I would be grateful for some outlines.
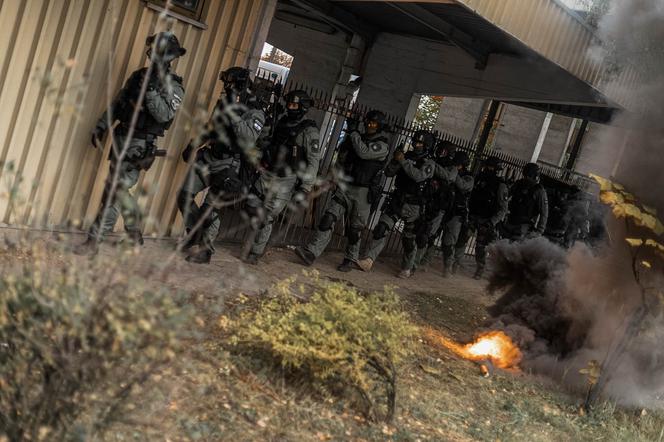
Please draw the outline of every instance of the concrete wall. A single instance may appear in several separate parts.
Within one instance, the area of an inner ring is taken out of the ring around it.
[[[481,119],[486,100],[469,98],[444,97],[434,130],[447,133],[468,140],[473,139],[476,134],[476,130],[481,123]]]
[[[294,60],[289,77],[291,81],[303,83],[326,92],[331,93],[338,80],[346,55],[349,44],[346,34],[340,32],[330,34],[291,24],[275,18],[268,33],[267,42],[293,56]]]

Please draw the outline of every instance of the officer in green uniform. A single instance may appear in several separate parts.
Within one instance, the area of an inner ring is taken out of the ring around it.
[[[263,151],[260,167],[262,172],[253,187],[246,203],[246,210],[252,221],[254,233],[250,246],[250,251],[244,261],[250,264],[256,264],[264,252],[270,238],[274,221],[292,200],[299,207],[305,206],[308,200],[308,196],[316,180],[320,159],[320,135],[316,122],[305,118],[308,110],[313,104],[311,97],[304,90],[294,90],[285,95],[286,113],[277,123],[270,143]]]
[[[306,246],[296,248],[296,253],[306,265],[311,265],[323,252],[329,243],[335,223],[345,216],[347,244],[343,262],[338,267],[338,271],[347,272],[355,268],[359,257],[361,235],[369,218],[373,201],[381,196],[376,192],[377,180],[385,165],[385,160],[389,154],[388,135],[384,132],[386,116],[380,111],[369,111],[365,118],[365,127],[362,134],[356,124],[351,124],[346,138],[340,148],[338,166],[340,176],[337,188],[328,202],[324,214],[312,239]]]
[[[395,151],[393,160],[386,166],[385,176],[396,176],[395,183],[395,188],[386,207],[373,231],[373,237],[367,249],[364,259],[357,262],[362,271],[370,271],[375,261],[385,246],[388,234],[400,219],[404,221],[404,227],[402,233],[403,255],[399,277],[406,278],[411,276],[417,251],[416,242],[416,221],[423,215],[425,200],[424,189],[428,180],[434,176],[435,163],[430,157],[429,152],[434,142],[433,134],[424,130],[415,132],[412,141],[413,150],[406,153],[400,150]]]
[[[199,138],[190,142],[182,155],[184,161],[190,161],[195,145],[203,146],[195,152],[195,157],[178,195],[178,207],[184,219],[186,240],[181,246],[185,251],[196,245],[196,249],[186,257],[187,261],[198,263],[209,263],[214,252],[214,242],[219,233],[220,221],[219,209],[245,195],[247,189],[252,183],[242,181],[239,168],[242,162],[250,162],[257,156],[256,143],[265,125],[265,115],[258,105],[251,89],[250,70],[239,67],[233,67],[221,73],[220,79],[224,82],[224,95],[218,100],[210,124]],[[203,206],[198,206],[195,200],[196,195],[209,187]]]
[[[130,240],[137,244],[143,244],[141,229],[141,214],[136,200],[129,190],[138,182],[140,170],[149,170],[157,153],[155,142],[169,128],[184,97],[183,79],[171,71],[170,63],[187,52],[181,47],[175,35],[169,32],[162,32],[149,37],[146,41],[149,66],[135,71],[129,78],[114,100],[111,106],[98,121],[92,136],[92,145],[97,148],[100,140],[116,120],[120,120],[113,132],[113,145],[109,156],[110,164],[110,172],[105,184],[100,209],[96,218],[89,230],[87,240],[73,251],[79,254],[93,254],[97,252],[98,245],[115,226],[118,216],[122,215],[126,231]],[[143,101],[139,103],[144,84],[146,85]]]

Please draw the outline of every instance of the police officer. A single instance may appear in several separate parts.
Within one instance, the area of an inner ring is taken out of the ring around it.
[[[265,114],[260,108],[252,92],[252,84],[249,70],[241,67],[233,67],[221,73],[220,77],[224,85],[224,94],[218,101],[214,109],[213,118],[199,138],[189,143],[182,155],[184,161],[190,161],[195,145],[204,145],[195,154],[195,158],[178,195],[178,207],[184,219],[186,238],[182,248],[186,250],[197,244],[197,250],[187,256],[188,261],[196,263],[209,263],[214,252],[214,242],[219,233],[220,221],[219,209],[222,205],[232,203],[244,194],[251,183],[240,176],[240,164],[256,161],[256,142],[262,131],[265,124]],[[208,187],[208,192],[202,206],[198,206],[195,200],[196,195]]]
[[[422,130],[414,133],[412,140],[413,149],[407,153],[397,150],[392,161],[386,166],[385,176],[396,176],[395,183],[395,189],[392,193],[388,204],[373,232],[373,236],[366,252],[366,257],[358,262],[359,267],[364,271],[370,271],[375,261],[385,246],[387,235],[401,218],[404,222],[404,227],[402,233],[402,240],[404,252],[402,259],[400,277],[405,278],[411,277],[417,252],[416,239],[416,222],[424,212],[425,196],[424,191],[428,180],[433,177],[435,169],[435,162],[431,159],[429,152],[435,140],[432,133]]]
[[[386,116],[381,111],[369,111],[365,118],[365,127],[362,134],[356,124],[349,125],[349,132],[346,139],[340,148],[338,164],[340,171],[339,184],[328,202],[325,212],[311,241],[306,246],[296,248],[296,253],[306,265],[311,265],[322,253],[330,241],[335,223],[345,215],[345,220],[347,243],[344,259],[337,269],[342,272],[348,272],[354,268],[358,260],[361,236],[370,215],[371,207],[374,198],[381,198],[372,192],[372,188],[385,165],[385,160],[389,154],[388,136],[384,133]]]
[[[476,234],[475,254],[476,268],[474,278],[479,280],[482,276],[486,265],[486,248],[498,238],[497,229],[499,224],[503,221],[508,209],[508,187],[499,174],[503,167],[502,161],[496,157],[489,157],[484,163],[481,170],[475,179],[475,184],[470,196],[469,207],[469,222],[463,228],[456,245],[455,264],[459,262],[465,253],[467,243],[472,235]]]
[[[171,71],[170,63],[185,54],[186,50],[181,46],[175,35],[169,32],[162,32],[147,38],[146,43],[150,66],[134,71],[114,100],[110,107],[98,121],[92,135],[92,146],[98,147],[103,136],[116,120],[120,120],[113,132],[113,144],[109,155],[110,165],[110,172],[105,184],[100,210],[88,233],[87,240],[73,251],[80,254],[93,254],[97,252],[98,245],[115,226],[118,216],[122,215],[126,231],[130,240],[136,244],[143,244],[141,229],[141,214],[136,200],[129,190],[137,183],[141,170],[148,170],[154,161],[157,151],[155,144],[157,138],[162,137],[171,124],[184,97],[183,79]],[[146,90],[142,98],[141,90]]]
[[[454,266],[459,264],[456,260],[455,249],[462,227],[468,222],[469,210],[469,200],[474,184],[474,178],[472,174],[468,169],[470,162],[468,154],[463,151],[456,151],[454,158],[454,163],[459,169],[455,183],[454,198],[452,206],[448,214],[446,214],[443,220],[444,226],[442,245],[444,264],[443,276],[448,277],[454,270]]]
[[[419,226],[416,238],[417,248],[416,266],[420,269],[425,269],[431,260],[435,251],[435,242],[442,232],[442,220],[451,210],[454,202],[455,184],[461,165],[455,163],[456,145],[448,141],[443,141],[438,144],[435,155],[436,166],[434,176],[427,185],[427,199],[425,212],[423,218],[418,222]]]
[[[527,163],[523,169],[523,178],[517,181],[510,190],[509,214],[503,228],[503,236],[513,241],[517,241],[530,237],[538,236],[543,234],[547,225],[549,209],[547,195],[545,189],[539,182],[540,167],[534,163]]]
[[[273,222],[292,200],[300,206],[305,205],[308,200],[308,195],[314,185],[319,166],[320,156],[319,130],[315,122],[304,117],[314,102],[304,90],[290,91],[285,97],[286,105],[286,113],[277,123],[270,143],[263,151],[260,176],[254,185],[246,205],[247,212],[252,219],[252,224],[255,229],[249,255],[243,260],[250,264],[256,264],[264,252],[272,232]]]

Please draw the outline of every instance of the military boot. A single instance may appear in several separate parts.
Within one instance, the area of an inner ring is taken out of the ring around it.
[[[448,278],[452,274],[452,269],[453,265],[450,259],[445,259],[444,262],[444,267],[442,275],[444,278]]]
[[[316,258],[315,257],[311,252],[306,249],[302,247],[296,247],[295,250],[296,255],[297,255],[306,266],[311,266],[314,262]]]
[[[140,230],[130,230],[132,231],[127,231],[127,234],[128,244],[135,246],[143,246],[144,244],[144,240],[142,234]]]
[[[257,265],[260,257],[258,254],[250,253],[247,257],[242,260],[245,264],[253,265]]]
[[[407,279],[411,277],[413,273],[410,269],[405,269],[407,270],[401,270],[399,274],[398,275],[399,278],[403,279]]]
[[[186,257],[186,261],[197,264],[209,264],[211,261],[212,251],[206,248],[205,248],[198,251],[197,252]]]
[[[94,238],[88,237],[85,242],[76,246],[72,250],[74,254],[84,256],[93,256],[97,254],[99,249],[98,242]]]
[[[176,247],[182,252],[186,252],[199,242],[200,236],[198,232],[191,234],[191,230],[187,229],[184,237],[180,239]],[[188,237],[188,239],[184,239]]]
[[[478,266],[473,277],[476,280],[481,280],[484,272],[484,268],[480,266]]]
[[[349,259],[344,259],[343,262],[337,267],[337,271],[346,273],[351,271],[355,269],[359,269],[361,270],[359,266],[353,261]]]
[[[367,272],[371,271],[372,268],[374,263],[374,260],[370,258],[366,258],[361,260],[360,259],[357,263],[357,264],[360,268],[362,271]]]

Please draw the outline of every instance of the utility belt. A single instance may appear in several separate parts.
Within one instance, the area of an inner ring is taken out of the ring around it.
[[[145,140],[145,148],[138,156],[126,157],[126,160],[135,163],[141,170],[148,170],[152,165],[157,157],[164,157],[167,155],[167,151],[163,149],[157,149],[155,144],[154,144],[158,136],[154,134],[136,131],[132,135],[132,139]],[[114,132],[116,136],[126,137],[128,135],[128,131],[122,126],[118,126]],[[111,149],[109,153],[109,159],[114,160],[115,149]],[[124,144],[119,146],[115,146],[119,149],[124,149]]]

